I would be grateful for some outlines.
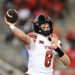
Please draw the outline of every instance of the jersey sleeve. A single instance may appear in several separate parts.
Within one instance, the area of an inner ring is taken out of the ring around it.
[[[28,49],[30,49],[34,47],[36,42],[37,34],[33,32],[31,32],[27,34],[31,37],[31,44],[30,45],[26,45],[24,46]]]

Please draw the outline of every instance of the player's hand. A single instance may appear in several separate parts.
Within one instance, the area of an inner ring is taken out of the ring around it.
[[[52,34],[50,35],[51,41],[51,46],[54,50],[55,49],[58,47],[58,36],[57,38],[56,34]]]

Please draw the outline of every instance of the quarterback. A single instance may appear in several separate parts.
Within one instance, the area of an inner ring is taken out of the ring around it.
[[[13,23],[11,22],[12,20],[9,21],[9,19],[11,18],[7,19],[9,18],[6,18],[6,16],[4,17],[6,24],[8,24],[9,28],[11,29],[18,39],[24,42],[26,48],[27,48],[29,55],[28,70],[25,74],[26,75],[53,75],[53,62],[55,57],[58,56],[58,59],[62,61],[64,65],[68,65],[67,66],[70,64],[70,60],[68,56],[63,52],[61,44],[61,43],[60,39],[59,41],[57,35],[53,33],[53,23],[51,19],[48,15],[43,14],[39,14],[33,21],[33,23],[32,21],[34,27],[34,31],[27,34],[26,34],[21,30],[15,26],[16,22]],[[8,13],[9,15],[8,15],[7,15],[9,17],[11,17],[10,16],[9,11]]]

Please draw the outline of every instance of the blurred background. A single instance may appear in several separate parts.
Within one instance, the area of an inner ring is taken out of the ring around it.
[[[42,13],[47,14],[52,17],[54,24],[54,33],[56,33],[61,41],[62,41],[63,47],[64,52],[69,56],[71,60],[71,64],[67,67],[62,64],[59,60],[55,59],[54,71],[54,75],[75,75],[75,27],[74,29],[75,25],[74,26],[75,22],[75,0],[0,0],[0,75],[25,75],[23,74],[27,71],[28,57],[28,53],[24,46],[24,44],[15,37],[13,33],[10,29],[5,23],[4,20],[4,16],[6,12],[8,9],[13,8],[17,10],[19,14],[20,20],[20,21],[17,25],[17,27],[24,31],[26,33],[27,33],[31,32],[33,28],[32,27],[32,23],[34,16],[38,15],[38,13]]]

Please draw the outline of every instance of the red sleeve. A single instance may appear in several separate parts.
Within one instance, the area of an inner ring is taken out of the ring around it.
[[[31,32],[27,34],[32,38],[36,39],[37,38],[37,34],[33,32]]]

